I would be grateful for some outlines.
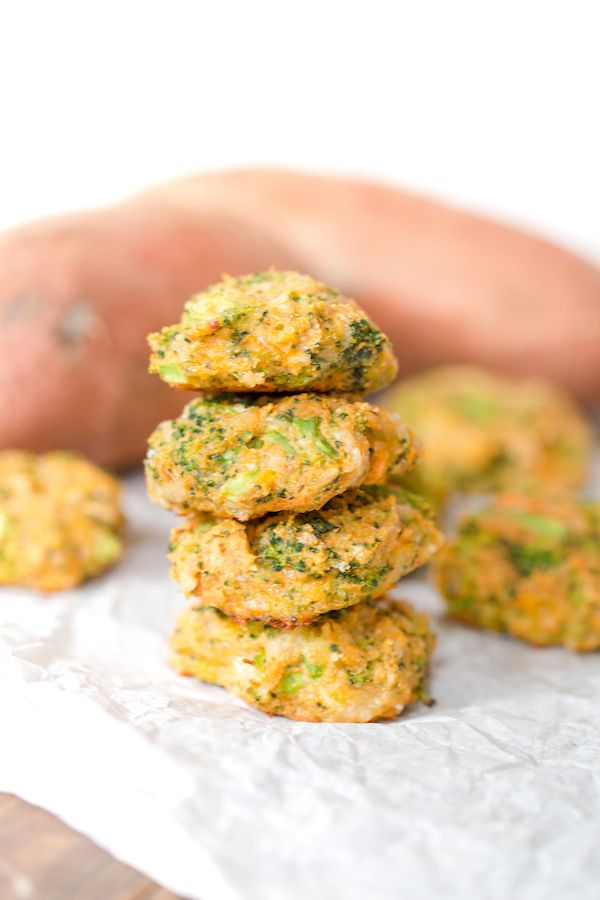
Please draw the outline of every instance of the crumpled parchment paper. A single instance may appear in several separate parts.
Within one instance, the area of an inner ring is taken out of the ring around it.
[[[537,650],[505,638],[461,627],[443,618],[441,601],[421,577],[404,580],[398,592],[431,612],[438,639],[431,680],[434,707],[416,707],[395,723],[362,725],[303,724],[269,717],[245,706],[220,689],[175,675],[168,667],[166,640],[182,600],[168,577],[165,554],[171,517],[149,504],[140,475],[126,481],[126,510],[130,521],[127,556],[115,571],[79,590],[47,598],[14,589],[0,589],[0,787],[47,808],[121,858],[181,895],[202,900],[447,900],[543,900],[600,898],[600,654],[577,656],[560,649]]]

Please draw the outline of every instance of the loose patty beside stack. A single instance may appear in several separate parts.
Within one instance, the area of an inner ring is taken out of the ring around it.
[[[382,387],[393,378],[397,366],[388,340],[355,303],[332,289],[296,273],[272,271],[223,281],[190,300],[180,323],[150,337],[152,370],[177,389],[223,392],[191,401],[178,419],[160,424],[151,437],[146,472],[151,499],[189,519],[172,533],[170,555],[173,576],[193,602],[181,617],[172,641],[177,670],[223,686],[265,712],[314,721],[364,721],[397,715],[407,703],[423,697],[427,658],[433,644],[424,616],[415,615],[408,604],[379,598],[403,575],[427,561],[442,542],[428,506],[419,498],[386,482],[409,471],[418,457],[414,434],[397,418],[359,399],[363,392]]]
[[[600,649],[600,503],[581,501],[565,493],[536,495],[507,492],[497,496],[484,511],[463,518],[457,537],[447,544],[435,564],[436,581],[447,600],[450,613],[460,620],[492,630],[505,632],[536,645],[564,645],[572,650],[587,651]]]
[[[41,455],[15,450],[0,452],[0,584],[20,585],[48,592],[73,588],[82,582],[99,574],[117,562],[123,551],[121,535],[123,517],[120,507],[120,489],[118,480],[77,454],[57,451]]]
[[[444,501],[453,491],[496,491],[515,488],[522,490],[577,487],[585,482],[592,444],[591,431],[583,415],[574,402],[560,387],[536,378],[510,378],[471,366],[444,366],[412,377],[394,386],[381,400],[386,408],[399,414],[416,430],[423,443],[423,459],[404,483],[437,502]]]

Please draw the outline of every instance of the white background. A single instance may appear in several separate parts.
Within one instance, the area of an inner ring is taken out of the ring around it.
[[[376,175],[529,225],[590,253],[600,253],[600,4],[594,0],[472,0],[388,0],[238,0],[155,1],[149,0],[0,0],[0,227],[61,210],[111,202],[153,182],[195,170],[251,163],[271,163]]]
[[[600,657],[541,651],[434,619],[439,642],[431,689],[439,705],[417,710],[389,726],[315,726],[266,719],[215,689],[179,678],[167,668],[164,640],[178,601],[162,556],[168,526],[131,483],[131,551],[114,575],[81,588],[81,596],[47,601],[4,592],[0,606],[10,634],[0,645],[2,677],[12,690],[0,692],[0,786],[46,806],[124,859],[188,896],[205,898],[365,898],[527,900],[596,900],[600,878],[599,712]],[[526,223],[587,251],[600,254],[599,102],[600,74],[600,2],[346,0],[166,2],[114,0],[0,0],[0,227],[64,209],[111,202],[152,182],[197,169],[252,163],[273,163],[376,175]],[[425,588],[414,585],[417,603]]]

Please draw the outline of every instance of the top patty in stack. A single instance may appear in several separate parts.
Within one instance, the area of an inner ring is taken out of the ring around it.
[[[380,389],[392,381],[396,373],[397,364],[389,341],[354,301],[304,274],[270,271],[225,280],[190,298],[185,307],[181,321],[149,336],[152,351],[150,369],[173,387],[184,390],[287,392],[307,390],[322,392],[368,392]]]

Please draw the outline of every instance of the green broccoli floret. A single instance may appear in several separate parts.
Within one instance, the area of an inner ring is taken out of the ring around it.
[[[481,392],[470,394],[461,394],[451,398],[450,404],[459,415],[471,421],[479,423],[486,423],[499,414],[499,408],[496,398],[486,393]]]
[[[279,432],[275,430],[272,430],[265,433],[264,440],[276,443],[283,447],[287,455],[292,458],[296,456],[296,450],[287,438]]]
[[[298,672],[290,673],[284,676],[281,681],[278,688],[278,693],[288,694],[292,694],[298,691],[305,683],[305,678],[303,674]]]
[[[320,420],[318,416],[314,416],[309,418],[295,418],[294,423],[302,435],[310,438],[319,452],[331,457],[339,457],[338,452],[326,440],[321,433],[320,428]]]
[[[324,671],[324,665],[320,665],[312,662],[310,660],[303,656],[301,660],[309,675],[311,679],[317,680],[321,677]]]
[[[553,549],[540,545],[535,545],[525,546],[512,543],[508,545],[508,551],[511,562],[520,575],[526,577],[532,574],[532,571],[549,569],[557,565],[559,561],[559,556]]]
[[[158,375],[166,382],[174,384],[182,384],[187,382],[187,377],[180,366],[176,364],[166,364],[158,366]]]
[[[265,564],[275,571],[280,571],[285,568],[292,568],[300,572],[306,572],[306,563],[305,556],[307,551],[305,545],[294,537],[284,538],[272,528],[266,528],[260,536],[260,545],[258,549],[257,556],[261,563]]]
[[[516,511],[511,514],[515,520],[541,537],[556,541],[561,541],[567,536],[567,528],[565,524],[551,517],[524,512]]]
[[[359,386],[363,383],[368,369],[377,359],[381,352],[384,342],[384,338],[381,332],[366,319],[361,319],[350,324],[351,342],[342,353],[342,361],[344,366],[351,369],[354,382]]]
[[[225,482],[222,490],[224,495],[229,498],[236,498],[240,496],[257,483],[261,471],[257,468],[253,468],[247,472],[243,472]]]

